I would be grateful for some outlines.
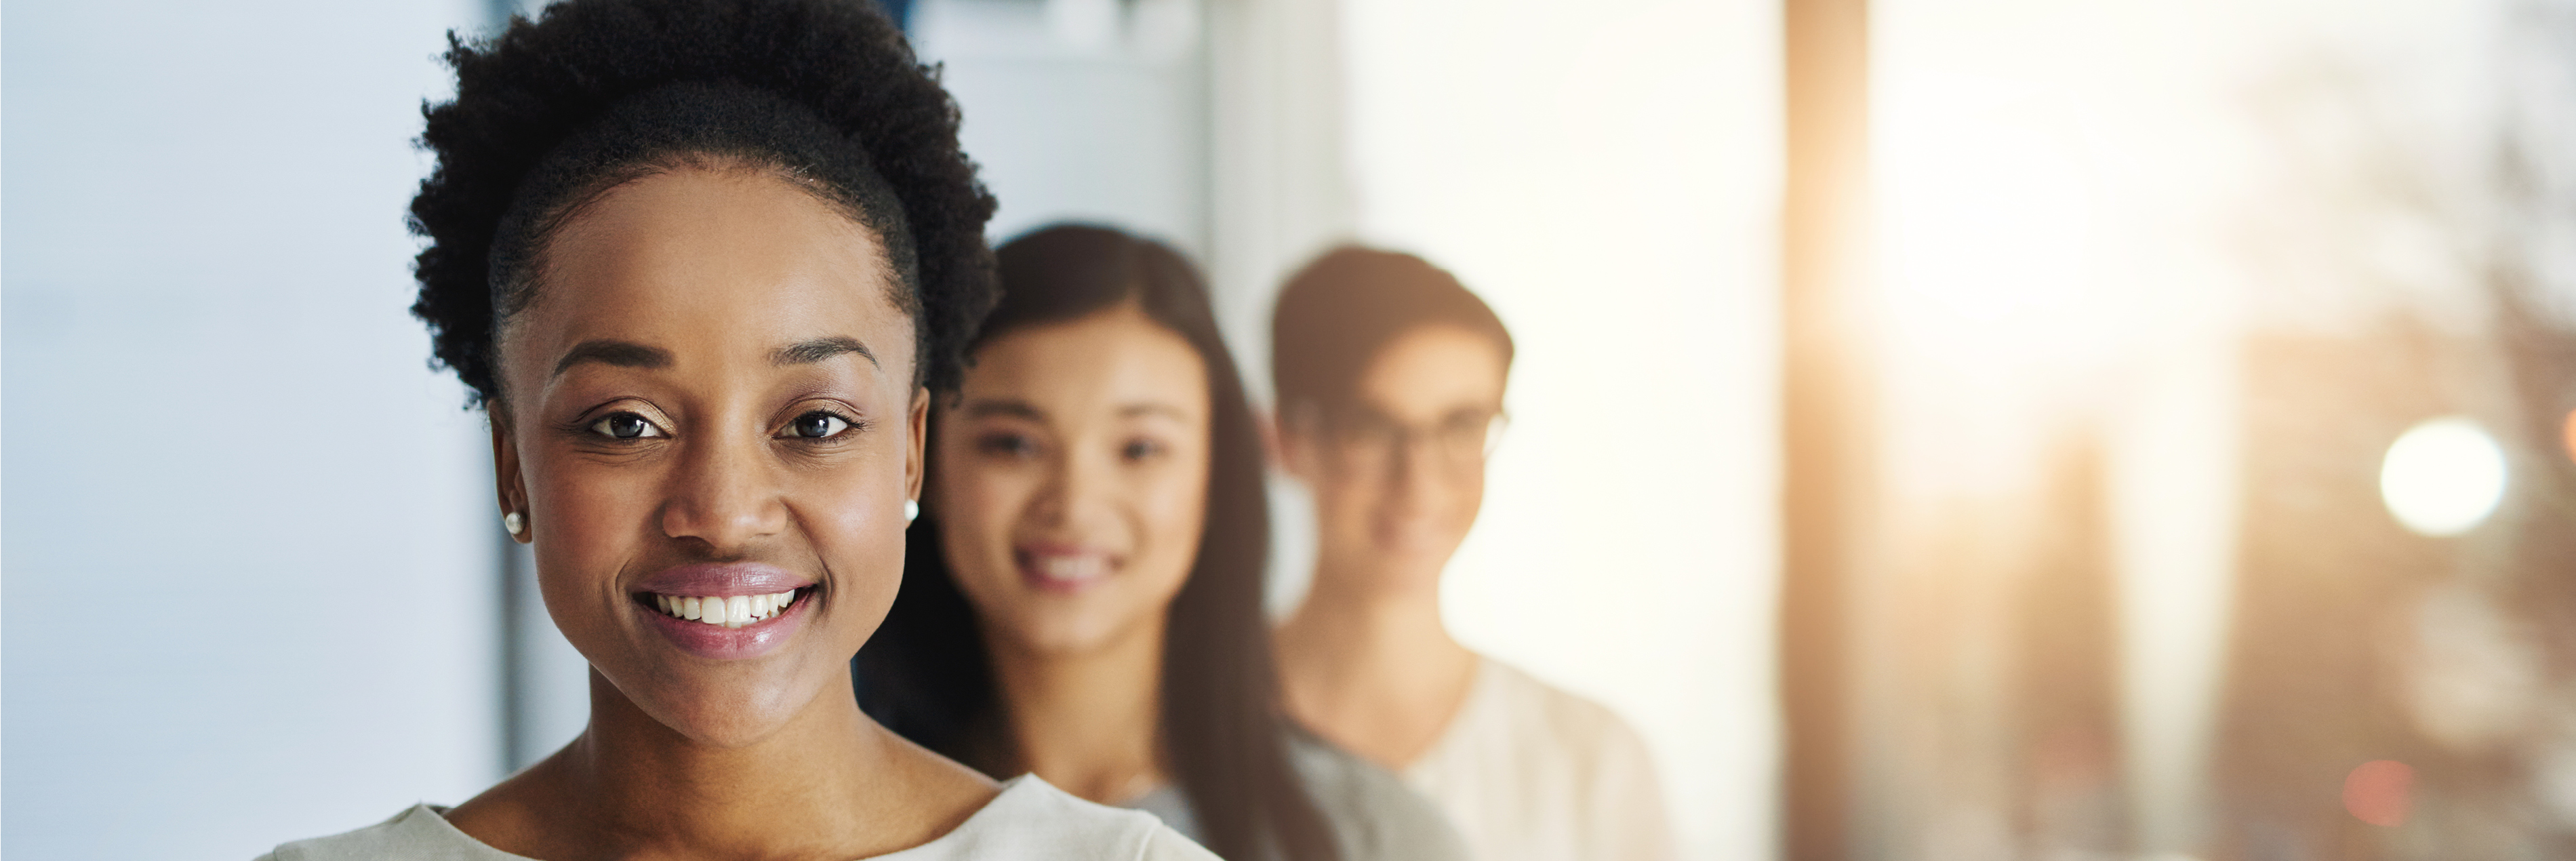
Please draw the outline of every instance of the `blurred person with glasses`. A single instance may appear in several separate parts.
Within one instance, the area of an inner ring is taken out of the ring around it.
[[[1443,808],[1482,861],[1529,859],[1667,859],[1674,853],[1657,778],[1642,739],[1613,712],[1461,645],[1441,623],[1440,575],[1474,523],[1484,495],[1484,469],[1508,422],[1503,400],[1514,349],[1511,336],[1492,310],[1448,273],[1410,255],[1347,246],[1328,253],[1291,278],[1276,302],[1272,331],[1272,368],[1277,398],[1276,443],[1280,463],[1312,492],[1319,541],[1311,587],[1274,637],[1288,710],[1301,724],[1339,746],[1392,769]]]

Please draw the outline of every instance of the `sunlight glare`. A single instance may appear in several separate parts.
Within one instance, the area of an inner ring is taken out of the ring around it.
[[[2506,457],[2494,439],[2479,424],[2464,418],[2450,417],[2424,421],[2405,432],[2388,449],[2380,476],[2381,493],[2389,510],[2408,529],[2431,537],[2462,534],[2485,520],[2499,505],[2507,483]]]

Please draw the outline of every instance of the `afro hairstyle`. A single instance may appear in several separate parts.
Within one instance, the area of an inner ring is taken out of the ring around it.
[[[488,406],[503,396],[495,370],[497,326],[529,302],[544,241],[568,213],[615,185],[671,167],[716,160],[767,168],[848,213],[881,240],[903,291],[891,299],[915,321],[917,381],[937,393],[956,390],[973,332],[998,297],[993,257],[982,232],[996,205],[958,144],[959,111],[931,68],[919,64],[900,30],[868,0],[565,0],[533,20],[516,18],[494,39],[473,43],[451,32],[445,59],[457,72],[457,96],[450,102],[425,104],[422,146],[437,157],[410,208],[410,228],[429,242],[415,260],[420,292],[412,310],[432,331],[435,365],[451,367],[473,391],[470,404]]]

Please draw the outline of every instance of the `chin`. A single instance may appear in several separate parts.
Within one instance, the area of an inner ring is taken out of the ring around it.
[[[1116,641],[1122,631],[1133,626],[1088,617],[1084,614],[1040,612],[1022,619],[1015,627],[1020,634],[1016,637],[1024,648],[1041,655],[1079,654],[1102,648]]]
[[[1375,571],[1372,579],[1385,593],[1407,593],[1436,590],[1449,555],[1382,547],[1373,559]]]
[[[788,681],[748,678],[709,680],[701,684],[675,684],[666,676],[654,680],[649,690],[639,691],[619,683],[619,690],[643,712],[676,733],[700,745],[719,748],[741,748],[762,742],[789,724],[825,685],[818,682],[800,685]]]

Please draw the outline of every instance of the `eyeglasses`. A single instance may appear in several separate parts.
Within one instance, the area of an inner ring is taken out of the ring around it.
[[[1319,414],[1308,412],[1310,432],[1321,430],[1317,437],[1327,442],[1342,467],[1362,474],[1379,474],[1421,458],[1452,472],[1479,471],[1498,444],[1508,423],[1508,415],[1496,408],[1460,408],[1427,423],[1406,424],[1371,408],[1359,407],[1335,412],[1328,421],[1315,421]]]

